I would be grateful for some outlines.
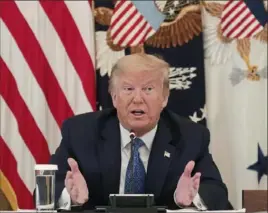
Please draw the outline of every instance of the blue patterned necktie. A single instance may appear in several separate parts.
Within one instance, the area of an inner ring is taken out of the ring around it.
[[[145,190],[145,176],[146,174],[145,169],[143,163],[140,158],[139,152],[139,148],[143,146],[144,142],[140,139],[138,138],[133,139],[132,152],[133,162],[131,158],[130,158],[126,173],[125,186],[125,194],[144,194]]]

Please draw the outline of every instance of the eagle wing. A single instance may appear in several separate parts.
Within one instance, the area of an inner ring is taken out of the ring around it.
[[[204,0],[202,1],[201,2],[201,3],[205,10],[212,16],[216,17],[220,19],[225,5],[221,3],[212,2],[208,2]]]
[[[95,20],[98,24],[106,26],[109,26],[110,24],[113,12],[113,10],[109,8],[103,7],[98,7],[94,9],[94,14]]]
[[[123,50],[119,50],[115,51],[111,48],[106,40],[107,35],[105,31],[100,31],[96,32],[96,59],[97,69],[99,69],[100,73],[101,76],[105,76],[107,74],[110,78],[112,68],[117,61],[118,60],[125,55],[125,51]]]
[[[202,30],[201,14],[200,5],[191,5],[184,7],[173,21],[169,22],[164,22],[160,27],[158,31],[152,36],[146,40],[146,44],[155,47],[168,48],[172,46],[175,47],[178,45],[182,45],[189,42],[194,36],[198,36]]]
[[[268,42],[268,23],[265,24],[267,25],[265,25],[263,30],[254,36],[254,38],[264,43],[268,43],[267,40]]]

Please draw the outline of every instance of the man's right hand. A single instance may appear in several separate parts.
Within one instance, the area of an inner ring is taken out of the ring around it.
[[[72,158],[68,158],[68,163],[71,169],[71,171],[68,171],[66,175],[65,182],[65,186],[71,198],[72,203],[74,204],[81,205],[88,201],[88,190],[86,182],[78,167],[78,165],[76,161]]]

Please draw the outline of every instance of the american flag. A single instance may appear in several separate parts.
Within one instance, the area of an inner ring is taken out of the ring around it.
[[[154,34],[160,26],[163,21],[165,17],[158,9],[154,1],[140,1],[120,0],[116,2],[113,12],[113,15],[111,19],[111,23],[110,28],[113,44],[118,45],[124,47],[128,46],[129,47],[138,45],[144,43],[144,41]]]
[[[265,20],[261,17],[262,15],[261,13],[263,8],[263,2],[260,0],[238,0],[240,1],[234,0],[229,0],[226,4],[222,13],[221,22],[221,29],[224,36],[230,38],[239,38],[237,39],[247,38],[253,36],[262,31],[265,23]]]
[[[95,67],[94,22],[91,1],[0,1],[0,33],[1,39],[0,48],[0,152],[0,170],[0,188],[10,203],[13,209],[30,209],[34,207],[32,195],[35,186],[34,173],[34,164],[48,163],[50,154],[54,152],[61,140],[60,128],[63,120],[73,115],[95,110]]]

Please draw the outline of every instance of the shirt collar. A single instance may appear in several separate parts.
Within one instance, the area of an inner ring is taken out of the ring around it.
[[[151,150],[152,145],[156,132],[157,128],[157,124],[152,130],[145,134],[141,137],[139,137],[145,144],[149,151],[150,150]],[[121,122],[120,124],[121,141],[121,149],[124,149],[130,142],[130,138],[129,136],[130,132],[121,125]]]

